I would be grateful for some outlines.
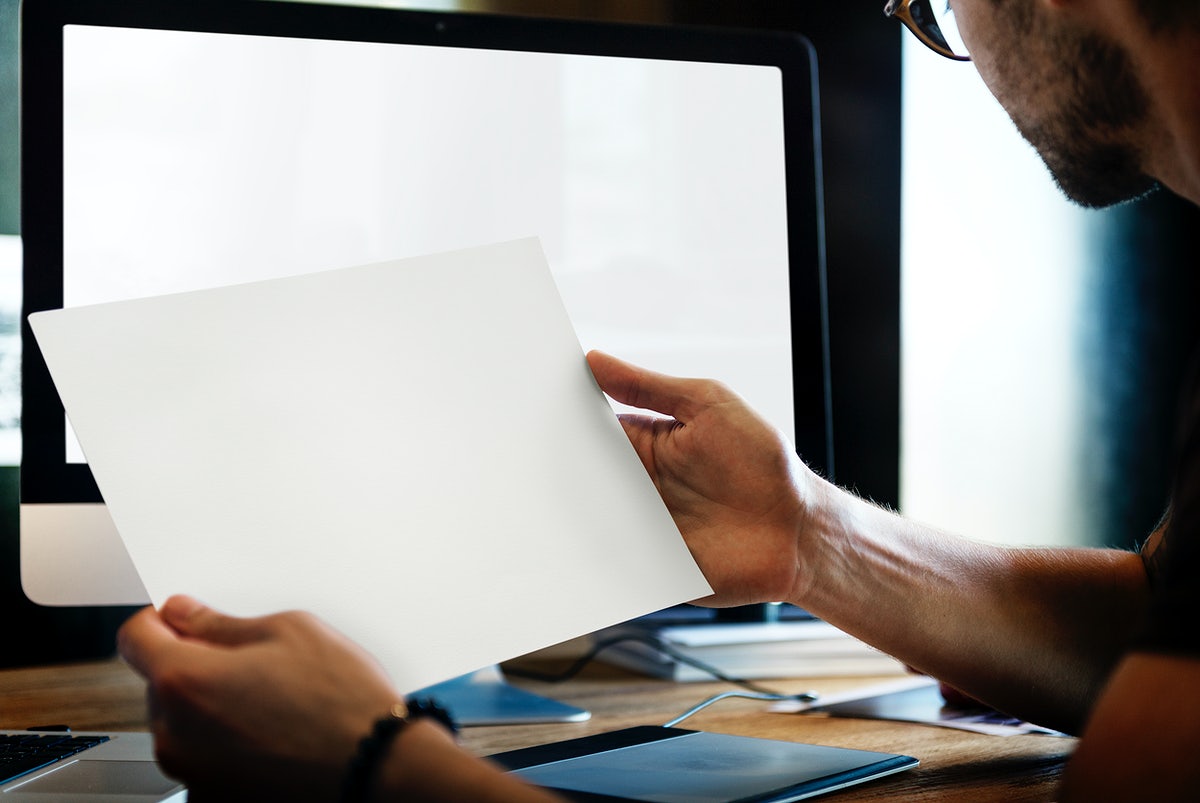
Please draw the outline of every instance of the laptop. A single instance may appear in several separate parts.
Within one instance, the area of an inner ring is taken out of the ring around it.
[[[186,789],[182,784],[165,776],[154,761],[151,735],[143,732],[76,732],[37,730],[0,730],[0,799],[8,803],[32,803],[87,801],[92,803],[155,803],[186,800]]]

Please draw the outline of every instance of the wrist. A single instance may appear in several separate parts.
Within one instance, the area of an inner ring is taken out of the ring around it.
[[[392,756],[407,731],[425,723],[437,725],[448,734],[456,731],[456,727],[448,712],[430,700],[411,699],[393,704],[387,714],[376,720],[367,734],[358,742],[355,753],[350,759],[343,780],[341,799],[342,803],[366,803],[371,797],[372,790],[379,786],[378,779],[384,772],[384,767],[394,762]]]
[[[414,721],[392,744],[389,753],[385,755],[367,803],[391,803],[402,800],[408,803],[429,803],[471,801],[475,803],[552,803],[558,800],[554,795],[525,783],[514,776],[504,772],[495,765],[468,753],[457,744],[450,733],[432,720]]]
[[[852,539],[853,521],[856,516],[855,507],[860,501],[857,497],[809,471],[808,481],[800,491],[800,510],[795,528],[796,577],[790,602],[806,610],[813,611],[821,607],[821,600],[825,593],[823,589],[837,586],[843,573],[839,567]]]
[[[437,781],[444,773],[444,769],[460,751],[451,734],[435,722],[418,720],[412,723],[389,744],[388,749],[382,756],[366,798],[367,803],[386,803],[397,800],[433,800]]]

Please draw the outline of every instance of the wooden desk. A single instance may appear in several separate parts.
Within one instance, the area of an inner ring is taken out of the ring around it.
[[[765,703],[737,699],[723,701],[685,721],[681,727],[736,734],[909,754],[921,759],[921,768],[830,796],[829,800],[980,801],[1052,801],[1058,775],[1073,746],[1075,740],[1040,736],[992,737],[921,725],[775,714],[767,712]],[[593,719],[583,723],[466,729],[462,741],[468,749],[484,754],[635,725],[665,723],[710,695],[729,689],[723,684],[677,684],[634,676],[598,664],[578,678],[562,685],[516,680],[520,686],[591,710]],[[144,683],[121,662],[110,661],[0,671],[0,729],[63,723],[79,730],[145,730]],[[792,693],[811,688],[829,694],[865,680],[828,679],[772,682],[768,685]]]

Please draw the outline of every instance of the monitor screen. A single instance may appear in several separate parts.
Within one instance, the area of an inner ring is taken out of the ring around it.
[[[815,85],[811,50],[801,37],[268,2],[50,0],[23,6],[23,209],[25,312],[184,291],[386,260],[538,235],[582,344],[671,374],[720,377],[793,439],[806,460],[828,473],[831,468]],[[23,382],[22,577],[31,599],[60,604],[132,603],[145,594],[128,572],[93,480],[32,340],[27,334]],[[107,550],[112,563],[88,562],[89,583],[70,576],[61,554],[83,548]]]

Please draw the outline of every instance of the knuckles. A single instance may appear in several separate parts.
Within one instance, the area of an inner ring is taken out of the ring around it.
[[[270,615],[264,619],[264,623],[269,631],[281,634],[302,634],[323,630],[324,626],[320,619],[310,612],[299,610],[290,610]]]

